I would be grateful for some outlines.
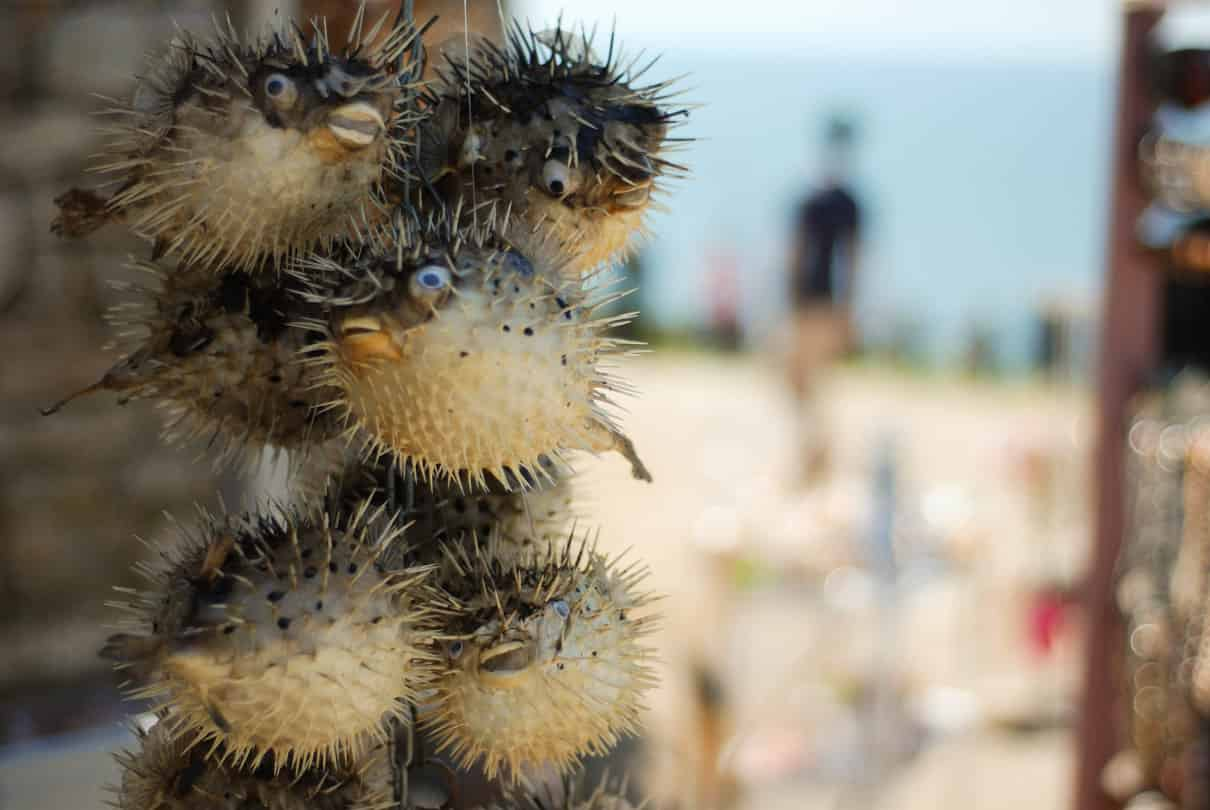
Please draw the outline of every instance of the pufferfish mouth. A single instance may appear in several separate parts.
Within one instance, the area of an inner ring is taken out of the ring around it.
[[[356,102],[334,109],[327,119],[327,126],[331,133],[341,144],[350,149],[361,149],[373,144],[385,130],[385,122],[381,113],[367,102]]]
[[[374,361],[402,359],[402,352],[383,324],[381,320],[372,316],[358,316],[345,319],[339,326],[339,344],[344,354],[356,365]]]
[[[534,651],[531,644],[520,641],[507,641],[489,648],[482,653],[479,660],[479,676],[484,685],[494,688],[507,688],[517,683],[528,671],[534,660]]]

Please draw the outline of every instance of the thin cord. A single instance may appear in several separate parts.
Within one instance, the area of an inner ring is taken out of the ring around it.
[[[471,84],[471,68],[469,48],[469,19],[468,0],[463,0],[464,24],[464,45],[465,55],[464,72],[466,79],[468,123],[468,133],[473,134],[473,108],[471,96],[472,89]],[[476,161],[473,154],[471,158],[472,204],[472,220],[474,229],[478,231],[477,184],[476,177]]]
[[[413,808],[409,780],[409,769],[415,764],[414,735],[415,702],[409,702],[410,720],[406,732],[406,745],[403,755],[403,764],[399,763],[398,743],[402,722],[396,717],[394,732],[391,736],[392,750],[392,759],[394,763],[394,797],[396,808]],[[393,520],[398,513],[399,505],[399,496],[397,482],[399,475],[397,459],[393,458],[390,464],[387,485],[387,497]],[[415,40],[413,44],[413,61],[412,70],[416,70],[419,63],[420,53],[420,38],[415,32],[414,0],[402,0],[402,11],[411,26]],[[410,480],[405,483],[404,499],[410,510],[413,495],[409,486]],[[420,80],[422,76],[417,75],[415,79]]]

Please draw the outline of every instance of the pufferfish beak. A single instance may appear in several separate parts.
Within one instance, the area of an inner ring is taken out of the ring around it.
[[[334,109],[329,116],[326,123],[329,130],[341,145],[351,150],[362,149],[374,143],[385,130],[385,122],[381,113],[371,105],[365,102],[354,102]]]
[[[399,361],[403,356],[399,347],[386,330],[380,319],[369,316],[346,318],[340,326],[339,344],[343,353],[356,365],[379,361]]]
[[[497,689],[510,688],[524,679],[535,659],[535,652],[532,642],[513,640],[503,642],[483,651],[479,659],[478,676],[484,686]]]

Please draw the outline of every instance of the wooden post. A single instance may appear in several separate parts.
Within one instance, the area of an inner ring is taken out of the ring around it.
[[[1094,550],[1092,568],[1085,584],[1084,603],[1088,626],[1086,669],[1083,685],[1083,704],[1078,726],[1078,753],[1075,802],[1077,810],[1108,810],[1116,805],[1099,787],[1102,768],[1123,743],[1120,725],[1122,684],[1120,679],[1124,630],[1115,604],[1114,574],[1124,530],[1124,443],[1129,400],[1154,370],[1157,355],[1161,271],[1158,258],[1141,247],[1136,237],[1136,223],[1148,200],[1138,178],[1137,143],[1148,124],[1154,108],[1146,82],[1145,71],[1149,33],[1163,14],[1162,4],[1129,3],[1125,11],[1119,76],[1108,261],[1099,362],[1099,400],[1095,476]]]

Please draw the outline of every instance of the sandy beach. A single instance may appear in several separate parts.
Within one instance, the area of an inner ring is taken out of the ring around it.
[[[1043,666],[1030,658],[1022,639],[1022,593],[1046,575],[1076,570],[1082,553],[1089,403],[1078,391],[1031,384],[934,379],[864,368],[843,369],[829,384],[824,418],[837,449],[831,477],[814,490],[795,487],[795,419],[775,370],[747,357],[657,354],[630,361],[627,371],[644,394],[627,406],[626,425],[657,480],[651,485],[633,481],[622,459],[583,460],[578,485],[584,505],[581,526],[601,528],[601,547],[617,552],[629,547],[651,567],[650,587],[666,595],[663,628],[656,638],[664,681],[647,714],[651,785],[661,795],[686,791],[697,766],[688,662],[703,662],[725,686],[728,740],[723,767],[742,785],[740,807],[969,807],[1065,806],[1069,798],[1070,742],[1062,728],[1018,737],[996,729],[996,721],[1064,693],[1074,673],[1072,650]],[[29,749],[0,760],[3,806],[26,808],[100,807],[115,772],[106,752],[121,735],[75,737],[70,748]],[[886,671],[904,705],[927,706],[931,724],[915,758],[883,762],[878,790],[856,788],[835,774],[852,759],[854,724],[837,695],[869,681],[873,670]],[[897,594],[891,645],[860,565],[860,548],[878,511],[874,485],[878,459],[894,446],[896,541],[905,561],[930,560]],[[1047,496],[1030,497],[1021,459],[1032,453],[1048,457]]]

